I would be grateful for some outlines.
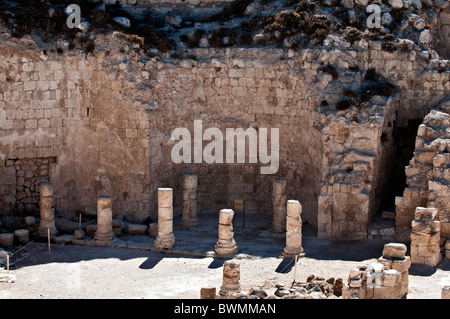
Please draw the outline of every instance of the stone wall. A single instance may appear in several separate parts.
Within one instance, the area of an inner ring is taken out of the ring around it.
[[[9,178],[8,160],[18,160],[57,157],[55,174],[48,177],[55,186],[55,210],[75,210],[95,212],[97,195],[108,194],[112,196],[115,215],[122,214],[133,220],[141,221],[149,215],[156,218],[156,191],[158,187],[173,187],[175,215],[181,213],[182,176],[185,171],[198,173],[198,206],[200,212],[216,212],[232,205],[234,199],[245,199],[247,213],[271,214],[271,187],[273,178],[286,178],[288,182],[288,196],[303,202],[303,220],[319,227],[319,235],[325,237],[341,237],[355,232],[355,238],[361,238],[378,207],[390,161],[392,141],[392,126],[406,126],[409,119],[421,119],[438,100],[449,94],[448,72],[436,72],[437,66],[418,53],[391,53],[383,51],[380,43],[361,41],[351,50],[337,42],[328,50],[292,50],[249,48],[191,50],[189,58],[145,57],[131,50],[129,44],[114,35],[109,49],[84,56],[44,55],[34,46],[24,40],[3,39],[9,49],[2,49],[0,109],[0,157],[2,210],[9,211],[16,206],[16,192]],[[170,140],[174,128],[187,128],[193,137],[193,122],[202,119],[203,129],[215,127],[225,132],[226,128],[279,128],[279,168],[275,175],[262,175],[259,169],[266,164],[245,162],[240,164],[174,163],[170,153],[176,141]],[[336,103],[343,98],[343,89],[359,90],[364,81],[364,76],[369,67],[392,82],[398,89],[389,99],[379,95],[372,97],[371,108],[336,111]],[[340,201],[357,199],[359,210],[330,209],[318,198],[335,194]],[[323,68],[330,64],[339,75],[335,78]]]
[[[442,226],[442,230],[445,238],[449,238],[449,219],[448,214],[450,207],[448,207],[448,176],[449,172],[448,161],[449,144],[447,128],[450,122],[450,118],[448,112],[448,107],[449,103],[447,99],[429,113],[424,119],[423,123],[419,127],[415,147],[414,155],[409,164],[405,169],[407,180],[407,185],[402,196],[396,198],[396,241],[409,242],[411,231],[411,223],[414,218],[416,207],[435,207],[439,208],[438,218],[440,219]]]

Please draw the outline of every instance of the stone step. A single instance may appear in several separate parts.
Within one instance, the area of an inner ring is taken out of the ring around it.
[[[386,211],[382,211],[381,215],[381,219],[395,219],[396,213],[395,215],[395,211],[384,210]]]

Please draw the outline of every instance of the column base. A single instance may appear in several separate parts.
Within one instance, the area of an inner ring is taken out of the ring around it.
[[[154,248],[157,250],[167,250],[172,248],[175,242],[175,238],[173,234],[166,234],[164,235],[158,235],[155,240],[154,244]]]
[[[197,218],[193,219],[181,219],[180,223],[179,224],[180,228],[184,230],[189,230],[193,228],[197,227],[201,224],[199,219]]]
[[[50,229],[50,236],[52,237],[58,235],[58,231],[56,227],[57,226],[52,226],[54,227],[39,227],[38,231],[37,232],[38,236],[42,238],[47,238],[48,236],[48,229]]]
[[[97,241],[112,241],[114,238],[114,234],[111,230],[111,232],[103,233],[95,233],[94,238]]]
[[[233,239],[232,242],[228,244],[226,244],[219,242],[215,245],[215,257],[220,258],[233,258],[235,254],[239,251],[239,249],[237,245]]]
[[[303,248],[297,249],[299,248],[294,248],[286,247],[283,252],[282,251],[281,257],[286,258],[292,258],[296,256],[301,257],[307,256],[306,255],[304,251]]]
[[[219,292],[219,296],[225,296],[227,293],[232,292],[240,293],[241,291],[241,289],[240,284],[238,284],[226,283],[221,286]]]

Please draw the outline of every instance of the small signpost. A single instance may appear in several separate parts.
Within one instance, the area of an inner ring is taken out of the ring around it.
[[[234,210],[235,212],[239,211],[242,212],[243,216],[243,228],[245,228],[245,209],[244,200],[235,199],[234,202]]]

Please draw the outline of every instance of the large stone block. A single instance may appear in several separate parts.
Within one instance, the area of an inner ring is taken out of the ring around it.
[[[4,234],[0,234],[0,246],[2,246],[6,248],[10,248],[13,246],[14,242],[14,235],[11,233],[2,233]]]
[[[382,256],[385,257],[393,258],[404,259],[407,249],[406,245],[401,243],[389,243],[384,245]]]

